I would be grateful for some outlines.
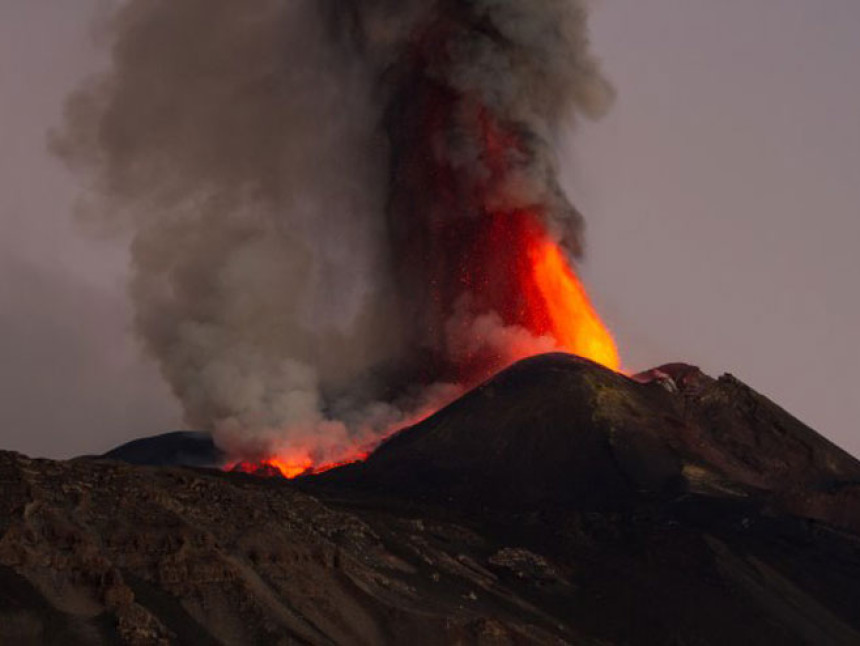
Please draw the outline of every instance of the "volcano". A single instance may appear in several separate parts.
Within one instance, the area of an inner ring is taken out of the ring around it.
[[[391,437],[362,462],[291,480],[201,468],[201,457],[221,458],[201,435],[167,435],[112,452],[108,457],[55,462],[0,452],[0,643],[111,644],[403,644],[860,644],[860,463],[734,377],[711,378],[692,366],[672,363],[630,378],[573,355],[548,354],[521,361],[422,422]],[[168,466],[190,454],[194,466]]]

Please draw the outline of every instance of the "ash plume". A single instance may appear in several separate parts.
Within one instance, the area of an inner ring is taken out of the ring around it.
[[[584,1],[569,0],[129,0],[110,19],[111,67],[88,81],[69,98],[64,126],[51,137],[54,151],[91,181],[82,214],[94,226],[131,235],[133,273],[129,290],[135,306],[137,333],[185,408],[188,424],[212,430],[218,443],[237,456],[254,457],[287,448],[305,450],[320,462],[334,460],[453,395],[475,375],[462,367],[478,360],[483,374],[513,358],[511,346],[553,350],[553,338],[525,329],[483,282],[503,282],[505,257],[490,251],[476,258],[474,243],[493,221],[528,211],[573,258],[582,252],[582,220],[558,187],[552,142],[556,129],[576,114],[600,116],[613,94],[589,52]]]

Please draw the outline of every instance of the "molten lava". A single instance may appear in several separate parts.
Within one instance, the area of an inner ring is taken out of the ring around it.
[[[446,234],[462,260],[457,283],[444,294],[444,299],[455,299],[463,291],[469,294],[470,319],[492,312],[507,334],[496,331],[495,344],[489,338],[476,339],[472,346],[478,349],[464,356],[458,355],[458,362],[452,369],[458,381],[468,387],[476,385],[513,362],[541,352],[566,351],[592,360],[614,370],[620,369],[620,359],[614,340],[592,305],[585,289],[569,263],[564,250],[546,231],[542,218],[535,212],[522,210],[509,212],[496,212],[471,221],[454,223],[458,235]],[[470,328],[467,322],[458,334],[488,334],[486,330]],[[500,341],[505,347],[496,347]]]
[[[562,350],[587,358],[616,371],[621,368],[620,358],[613,338],[593,307],[583,285],[566,260],[562,251],[557,244],[545,237],[529,241],[527,251],[530,263],[530,270],[524,282],[532,281],[532,288],[526,291],[529,302],[529,310],[537,320],[533,322],[538,328],[546,330],[556,341]]]
[[[298,452],[292,453],[284,453],[280,455],[251,462],[239,462],[228,466],[227,470],[260,476],[271,477],[280,477],[292,479],[302,475],[321,473],[348,464],[366,459],[368,454],[366,450],[356,449],[353,455],[346,459],[334,462],[317,462],[307,453]]]
[[[483,150],[483,161],[489,172],[488,186],[480,186],[481,206],[485,216],[477,219],[487,228],[478,246],[484,246],[482,252],[473,251],[467,258],[477,258],[496,275],[490,280],[484,276],[477,289],[488,286],[500,292],[491,297],[490,307],[500,313],[505,323],[520,326],[536,337],[552,337],[557,348],[592,360],[614,370],[620,369],[620,359],[614,340],[592,305],[583,285],[573,270],[562,248],[548,233],[542,208],[507,212],[497,208],[489,209],[487,196],[494,181],[503,184],[508,182],[518,155],[524,154],[524,145],[518,136],[499,122],[485,106],[477,108],[476,127]],[[509,273],[511,278],[499,280],[498,273]],[[496,259],[508,259],[501,267]],[[495,371],[507,366],[493,366]]]
[[[294,478],[312,470],[314,463],[308,455],[297,456],[281,456],[266,458],[256,461],[239,462],[228,466],[226,470],[260,476],[273,477],[278,476],[288,478]]]

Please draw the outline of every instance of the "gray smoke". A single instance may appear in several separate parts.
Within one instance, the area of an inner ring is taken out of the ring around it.
[[[433,386],[400,377],[402,367],[414,357],[413,335],[403,313],[401,272],[408,271],[391,245],[389,216],[408,133],[391,132],[390,110],[402,99],[404,64],[423,28],[443,19],[459,26],[455,64],[445,68],[446,83],[481,100],[519,123],[531,124],[536,151],[511,179],[495,186],[495,200],[564,201],[554,182],[554,162],[545,148],[554,127],[576,109],[593,116],[601,112],[612,95],[587,50],[584,7],[579,0],[362,0],[128,0],[117,10],[108,27],[112,49],[110,70],[89,80],[67,101],[65,126],[53,136],[53,149],[90,181],[82,214],[99,228],[131,232],[133,276],[130,286],[139,336],[184,406],[189,425],[212,430],[218,442],[236,456],[255,457],[287,447],[305,449],[318,461],[337,460],[353,448],[453,395],[457,387],[435,378]],[[448,159],[456,149],[460,165],[470,164],[468,146],[453,146],[438,155]],[[505,43],[512,56],[499,56],[498,43]],[[489,42],[482,34],[488,24],[495,35]]]

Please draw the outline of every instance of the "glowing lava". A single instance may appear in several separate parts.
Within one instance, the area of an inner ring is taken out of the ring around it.
[[[300,455],[296,456],[282,456],[274,457],[264,461],[264,463],[277,469],[285,478],[293,478],[311,470],[314,466],[314,461],[307,455]]]
[[[538,330],[548,332],[556,341],[560,349],[587,358],[616,371],[620,369],[621,362],[614,340],[592,305],[583,285],[566,260],[559,246],[546,237],[542,239],[538,237],[528,243],[527,253],[529,258],[530,269],[525,279],[532,282],[532,287],[525,290],[529,301],[529,311],[534,313]]]
[[[466,261],[461,271],[461,284],[473,294],[471,301],[476,313],[495,312],[504,325],[526,331],[529,338],[510,345],[500,356],[470,356],[459,370],[461,381],[467,385],[474,385],[515,361],[541,352],[564,351],[592,360],[614,370],[619,370],[621,364],[615,341],[593,306],[584,287],[571,266],[564,250],[546,231],[542,218],[534,211],[495,212],[478,221],[481,229],[477,234],[461,234],[460,238],[469,240],[469,244],[458,251]]]
[[[225,470],[269,477],[280,477],[291,479],[304,475],[318,474],[339,467],[366,459],[369,451],[357,448],[349,458],[338,461],[320,462],[314,460],[308,453],[286,453],[276,456],[253,461],[240,462],[228,465]]]
[[[291,479],[314,470],[314,461],[306,454],[296,454],[271,457],[251,462],[241,462],[228,466],[227,470],[262,476],[279,476]]]

